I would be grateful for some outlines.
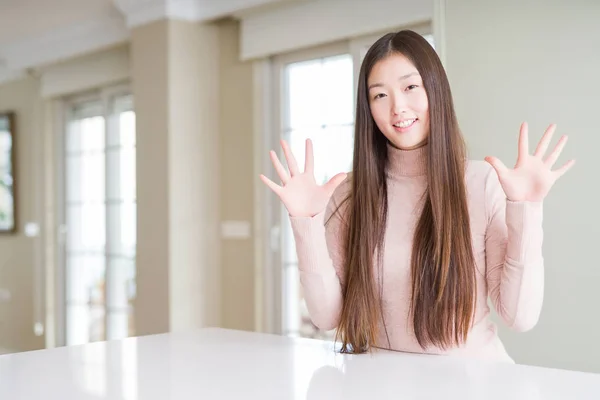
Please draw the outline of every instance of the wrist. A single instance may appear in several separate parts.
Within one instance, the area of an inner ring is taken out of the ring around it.
[[[541,198],[535,197],[520,198],[508,197],[507,195],[506,199],[508,202],[515,203],[542,203],[544,199],[542,196]]]

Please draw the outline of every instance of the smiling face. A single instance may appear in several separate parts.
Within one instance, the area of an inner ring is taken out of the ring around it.
[[[427,142],[430,128],[429,121],[429,106],[428,99],[421,76],[410,60],[400,53],[394,53],[375,63],[368,77],[368,89],[369,103],[372,116],[378,128],[394,147],[407,150],[417,148]]]

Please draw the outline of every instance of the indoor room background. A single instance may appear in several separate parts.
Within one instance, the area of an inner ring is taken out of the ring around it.
[[[314,140],[317,181],[352,167],[356,79],[365,50],[383,33],[404,28],[416,30],[434,46],[447,70],[462,131],[474,160],[493,154],[509,165],[516,160],[519,123],[528,121],[532,147],[550,123],[557,123],[557,135],[569,134],[569,142],[558,164],[576,158],[576,166],[553,188],[544,205],[545,297],[539,323],[527,333],[512,332],[497,318],[501,338],[517,363],[600,373],[600,262],[596,252],[600,238],[600,189],[597,160],[600,132],[596,120],[600,89],[600,2],[592,0],[483,0],[241,0],[232,2],[112,0],[24,0],[0,3],[0,352],[9,353],[211,326],[330,340],[333,332],[320,332],[310,322],[299,285],[294,242],[284,208],[258,177],[261,172],[274,177],[268,154],[284,137],[302,160],[306,137]]]

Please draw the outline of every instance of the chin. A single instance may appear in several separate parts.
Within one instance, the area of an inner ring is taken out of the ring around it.
[[[406,149],[416,149],[424,146],[427,144],[427,140],[426,139],[415,143],[409,144],[411,145],[406,146]]]

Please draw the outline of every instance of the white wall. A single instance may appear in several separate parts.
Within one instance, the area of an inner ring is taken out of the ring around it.
[[[597,153],[600,146],[600,132],[597,121],[600,103],[600,2],[592,0],[529,0],[483,1],[453,0],[446,2],[446,60],[460,122],[469,144],[472,157],[480,159],[487,155],[497,155],[508,165],[512,165],[516,157],[519,123],[526,119],[530,125],[530,150],[534,149],[546,126],[555,121],[558,125],[555,142],[560,134],[568,134],[570,139],[558,165],[571,158],[577,158],[577,165],[556,184],[545,203],[545,243],[546,279],[544,308],[538,326],[529,333],[514,333],[502,328],[501,333],[509,351],[519,363],[600,372],[600,263],[597,253],[600,236],[600,183]]]

